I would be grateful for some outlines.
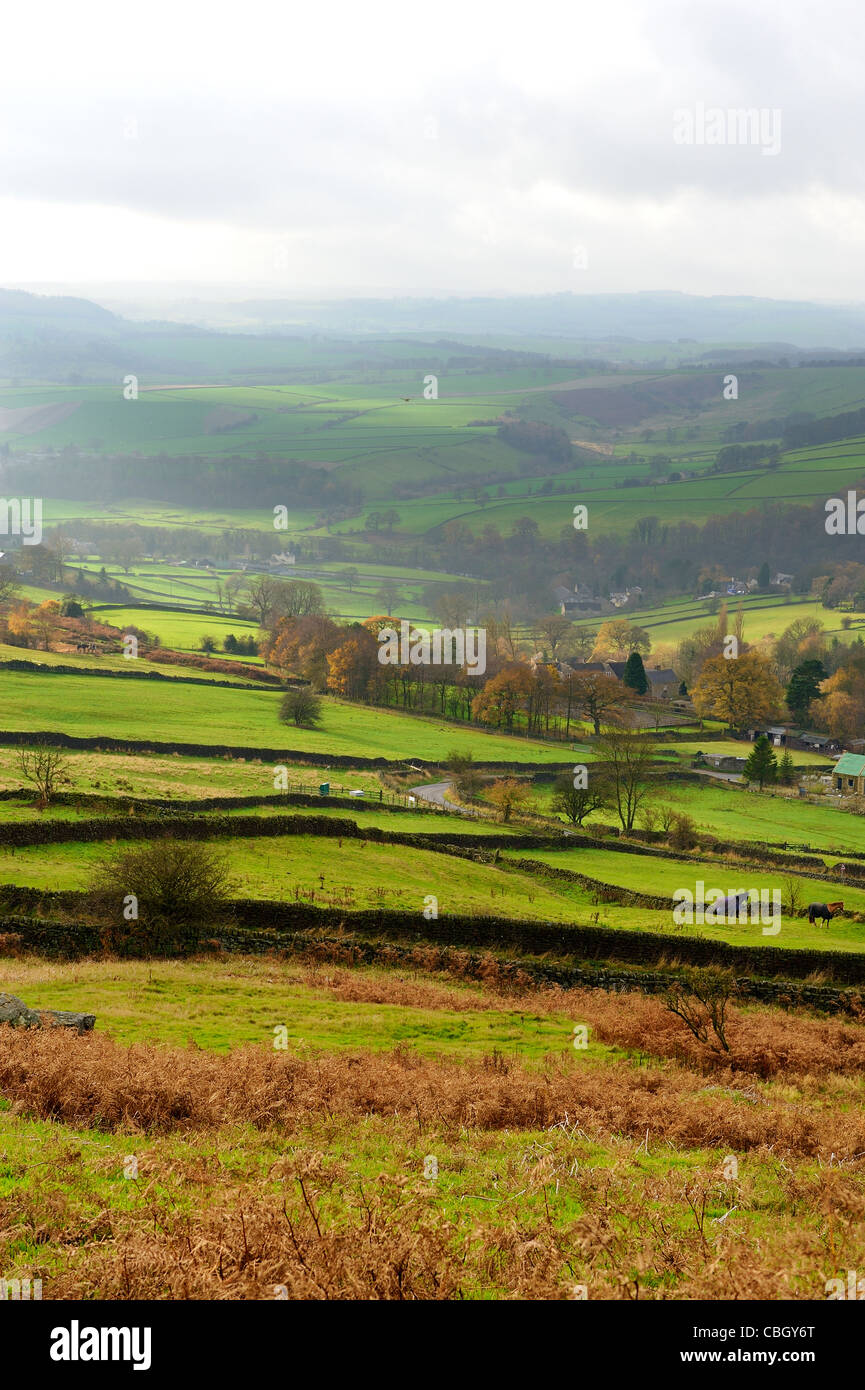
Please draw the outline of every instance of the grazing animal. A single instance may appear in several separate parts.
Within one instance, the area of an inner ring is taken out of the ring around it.
[[[714,918],[721,921],[736,921],[748,919],[750,893],[748,889],[730,894],[723,899],[707,907],[705,914],[710,920]]]
[[[829,921],[836,916],[843,912],[844,906],[843,902],[828,903],[830,904],[813,903],[809,904],[807,908],[809,924],[813,924],[818,920],[824,920],[827,926]]]

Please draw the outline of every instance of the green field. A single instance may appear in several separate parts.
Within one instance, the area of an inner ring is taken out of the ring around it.
[[[205,961],[116,962],[109,973],[101,963],[83,960],[71,972],[32,959],[3,963],[5,980],[22,996],[38,996],[43,1007],[55,1009],[80,1009],[82,1000],[98,1016],[100,1030],[124,1045],[154,1041],[183,1047],[192,1039],[197,1047],[221,1051],[246,1044],[272,1046],[274,1026],[289,1023],[291,1049],[362,1047],[382,1050],[404,1043],[423,1055],[480,1056],[495,1048],[535,1060],[571,1044],[572,1022],[560,1016],[528,1018],[516,1009],[490,1009],[477,988],[462,985],[454,991],[462,1000],[459,1010],[413,1008],[385,1003],[329,998],[327,992],[306,982],[304,968],[242,959],[220,969]],[[365,978],[387,978],[365,971]],[[600,1057],[608,1051],[596,1044]]]
[[[145,679],[148,672],[163,674],[175,681],[180,680],[222,682],[248,685],[251,678],[241,673],[237,675],[209,671],[198,667],[173,665],[155,660],[125,658],[121,652],[113,653],[101,652],[97,655],[67,651],[48,651],[31,648],[22,648],[0,643],[0,662],[25,661],[34,665],[50,667],[58,666],[71,667],[76,671],[119,671],[134,680],[138,675]],[[141,627],[142,614],[135,614],[133,609],[129,614],[127,625],[117,619],[119,628],[131,624]],[[220,659],[232,660],[227,654],[218,652],[211,654]],[[250,665],[262,664],[255,658],[249,658]]]
[[[326,697],[321,728],[311,730],[282,725],[278,719],[279,691],[221,690],[204,686],[168,686],[74,676],[60,678],[8,671],[0,671],[0,717],[5,728],[25,731],[53,729],[74,735],[291,749],[302,751],[399,759],[445,760],[450,750],[471,751],[477,761],[563,763],[568,761],[567,747],[486,732]],[[58,679],[63,679],[62,708],[58,708]]]
[[[838,637],[842,640],[853,640],[862,630],[865,619],[860,615],[843,615],[836,611],[826,609],[819,600],[794,597],[773,597],[769,595],[726,596],[729,628],[733,627],[740,604],[744,615],[743,635],[746,642],[753,644],[769,637],[776,638],[794,621],[815,619],[822,623],[828,637]],[[717,612],[711,612],[707,604],[689,600],[677,600],[661,607],[629,610],[628,619],[649,631],[654,644],[677,644],[700,628],[717,624]],[[576,626],[596,628],[601,619],[578,619]],[[841,616],[849,616],[852,620],[849,629],[842,629]]]
[[[665,785],[660,778],[647,805],[658,813],[663,808],[690,815],[698,829],[732,841],[762,841],[773,845],[806,847],[812,851],[842,854],[847,851],[865,852],[865,819],[831,804],[822,805],[767,789],[762,792],[735,786],[706,777],[700,786],[678,783]],[[545,814],[551,814],[552,783],[536,783],[533,788],[532,805]],[[595,811],[588,821],[619,825],[614,813]]]
[[[224,639],[230,632],[238,637],[259,636],[258,624],[235,618],[226,618],[198,612],[188,613],[126,607],[96,606],[91,612],[95,620],[119,627],[136,626],[157,636],[162,646],[183,651],[202,652],[201,640],[204,635],[216,641],[217,648],[212,655],[221,659],[233,659],[221,649]],[[258,657],[237,658],[251,664],[261,664]]]
[[[575,909],[586,901],[585,893],[565,887],[561,892],[527,873],[509,871],[407,846],[343,839],[295,835],[280,837],[216,840],[211,843],[225,851],[239,897],[285,901],[302,900],[349,910],[379,906],[416,912],[421,925],[428,894],[437,897],[439,915],[470,913],[565,922],[573,920]],[[7,851],[0,848],[0,882],[41,889],[84,890],[90,885],[96,864],[106,857],[106,846],[99,843],[62,843]],[[123,848],[122,840],[110,849]]]
[[[633,916],[635,924],[654,924],[657,929],[727,941],[731,944],[854,951],[865,950],[865,925],[839,916],[826,926],[810,925],[807,918],[793,917],[786,910],[789,879],[800,886],[802,903],[843,900],[846,912],[865,913],[865,890],[808,878],[806,874],[789,872],[774,866],[764,870],[738,866],[733,862],[701,861],[693,856],[679,860],[584,847],[563,851],[501,851],[506,858],[530,857],[558,868],[574,871],[606,884],[663,897],[670,895],[671,912],[633,908],[617,909],[615,925],[625,925],[619,914],[625,911]],[[726,893],[744,889],[781,891],[784,908],[780,933],[764,935],[760,922],[705,923],[675,926],[672,917],[673,893],[684,888],[695,894],[698,880],[704,883],[706,892],[718,888]],[[605,906],[605,918],[613,911]]]
[[[59,790],[91,795],[190,800],[214,797],[274,795],[274,766],[259,759],[232,758],[217,751],[214,756],[197,758],[173,754],[145,753],[109,753],[70,751],[64,753],[64,771]],[[376,796],[382,785],[377,774],[369,770],[340,769],[338,774],[321,767],[287,764],[290,789],[315,791],[322,782],[365,789]],[[12,790],[24,787],[17,749],[0,746],[0,790]],[[26,814],[20,801],[0,802],[0,815],[13,819]],[[38,814],[48,817],[76,814],[71,808],[51,806]]]

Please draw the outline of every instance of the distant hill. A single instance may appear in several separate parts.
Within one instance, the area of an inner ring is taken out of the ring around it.
[[[420,370],[436,348],[435,358],[519,353],[523,365],[593,362],[662,370],[712,361],[753,365],[794,365],[804,356],[819,358],[865,351],[865,306],[817,304],[743,297],[704,297],[675,293],[600,295],[563,294],[493,298],[299,300],[261,297],[241,300],[149,299],[145,287],[136,301],[127,289],[121,312],[80,296],[32,294],[22,290],[0,289],[0,379],[75,384],[117,382],[119,373],[134,372],[160,382],[329,381],[415,362]]]
[[[265,296],[238,298],[205,295],[171,298],[163,292],[150,310],[164,319],[246,331],[326,332],[342,335],[425,333],[495,337],[550,336],[576,343],[587,341],[687,344],[765,345],[770,347],[855,349],[865,347],[865,304],[830,305],[742,296],[700,296],[674,292],[646,292],[623,294],[559,294],[499,297],[302,299]],[[147,292],[142,288],[140,299],[128,292],[123,298],[124,309],[138,317],[147,309]]]

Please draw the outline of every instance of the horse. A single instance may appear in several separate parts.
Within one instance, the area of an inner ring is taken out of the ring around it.
[[[732,921],[748,920],[749,912],[750,890],[739,890],[712,904],[705,906],[705,916],[707,920]]]
[[[807,909],[809,924],[813,925],[815,921],[822,920],[828,925],[829,921],[844,910],[844,902],[834,902],[832,903],[810,903]]]

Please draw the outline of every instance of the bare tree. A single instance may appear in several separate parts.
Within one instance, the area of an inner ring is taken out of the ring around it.
[[[730,1052],[729,1043],[726,1036],[726,1013],[737,986],[732,972],[712,966],[686,970],[681,978],[667,990],[664,1000],[667,1009],[683,1020],[696,1039],[716,1051]],[[715,1041],[711,1040],[709,1032],[711,1028]]]
[[[544,615],[535,624],[535,633],[536,639],[545,641],[550,651],[551,656],[555,658],[557,648],[569,632],[572,626],[570,620],[560,614]]]
[[[279,583],[270,575],[261,575],[254,578],[248,585],[246,592],[246,605],[253,613],[262,627],[267,627],[275,614],[280,587]]]
[[[622,829],[626,833],[632,830],[638,813],[648,798],[652,784],[652,768],[655,751],[655,742],[634,730],[617,727],[607,727],[597,746],[600,759],[607,764],[611,785],[611,799],[619,817]]]
[[[480,626],[486,630],[488,642],[496,653],[503,656],[512,661],[516,660],[516,638],[513,616],[508,605],[504,605],[499,613],[489,613],[480,617]]]
[[[391,615],[401,600],[401,592],[399,586],[392,580],[386,579],[374,596],[376,603],[380,605],[384,614]]]
[[[227,576],[225,583],[225,591],[229,604],[233,606],[237,603],[239,597],[245,588],[247,583],[247,579],[245,574],[238,572],[233,572]]]
[[[49,745],[41,744],[32,749],[20,748],[18,756],[18,764],[25,781],[36,787],[39,797],[38,804],[41,810],[51,802],[66,771],[67,759],[61,749]]]

